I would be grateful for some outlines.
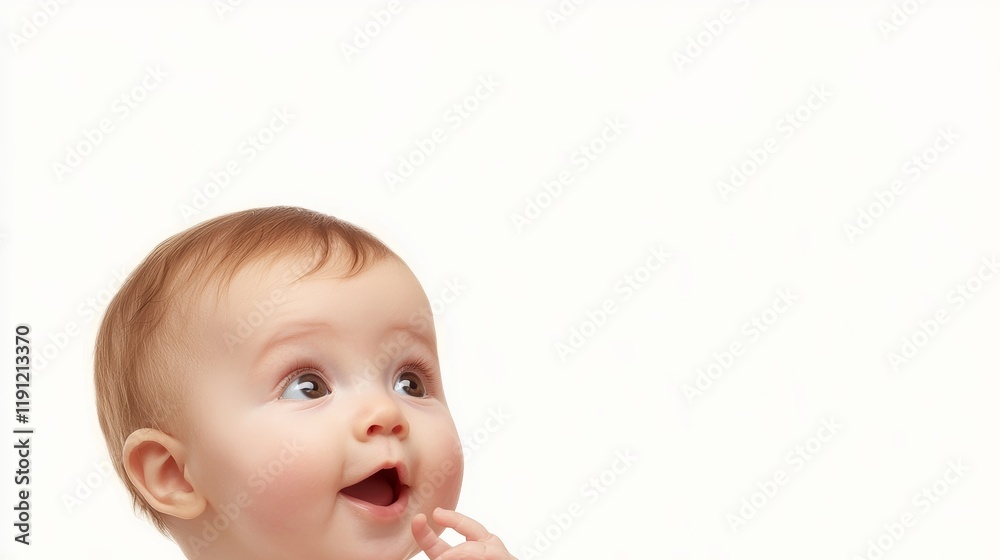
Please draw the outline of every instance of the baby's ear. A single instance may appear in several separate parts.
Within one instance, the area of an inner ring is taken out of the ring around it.
[[[123,448],[123,458],[124,466],[130,480],[152,508],[162,513],[182,519],[192,519],[197,517],[206,509],[207,501],[190,483],[185,476],[184,449],[180,441],[173,437],[158,430],[145,428],[134,431],[127,439]]]

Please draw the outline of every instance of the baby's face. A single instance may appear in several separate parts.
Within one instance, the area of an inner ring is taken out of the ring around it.
[[[219,309],[187,334],[206,349],[188,362],[189,422],[193,434],[184,439],[187,476],[210,504],[204,515],[188,523],[198,541],[187,538],[187,545],[203,558],[404,559],[416,553],[409,522],[417,512],[429,515],[436,506],[453,509],[458,499],[463,470],[462,448],[443,394],[431,313],[421,286],[406,267],[392,259],[386,259],[347,279],[334,278],[342,272],[332,267],[292,284],[288,266],[252,266],[239,273],[223,301],[206,296]]]

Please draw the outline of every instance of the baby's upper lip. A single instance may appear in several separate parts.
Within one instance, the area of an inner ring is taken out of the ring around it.
[[[386,460],[381,463],[375,468],[369,471],[363,476],[355,480],[350,484],[346,485],[345,488],[357,484],[383,470],[390,469],[395,469],[397,474],[400,485],[409,486],[409,473],[406,464],[401,461]]]

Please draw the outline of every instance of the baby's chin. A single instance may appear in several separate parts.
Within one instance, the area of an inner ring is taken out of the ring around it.
[[[420,549],[411,536],[408,540],[396,543],[376,542],[357,542],[347,546],[339,546],[332,549],[306,551],[302,550],[295,551],[293,546],[286,549],[285,554],[279,557],[291,560],[344,560],[409,560],[419,553]]]
[[[365,546],[363,550],[357,550],[350,554],[335,556],[338,560],[342,557],[346,559],[355,560],[408,560],[418,554],[421,551],[411,534],[406,539],[394,544],[385,543],[377,544],[374,543],[370,546]]]

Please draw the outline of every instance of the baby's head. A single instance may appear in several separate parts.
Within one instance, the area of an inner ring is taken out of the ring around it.
[[[136,504],[162,532],[172,537],[190,558],[279,559],[404,559],[418,551],[409,528],[413,515],[456,506],[463,473],[462,448],[443,393],[432,316],[426,296],[409,268],[377,238],[346,222],[303,209],[282,207],[251,210],[223,216],[193,227],[161,243],[129,277],[108,307],[98,335],[95,353],[95,377],[99,419],[114,465]]]

